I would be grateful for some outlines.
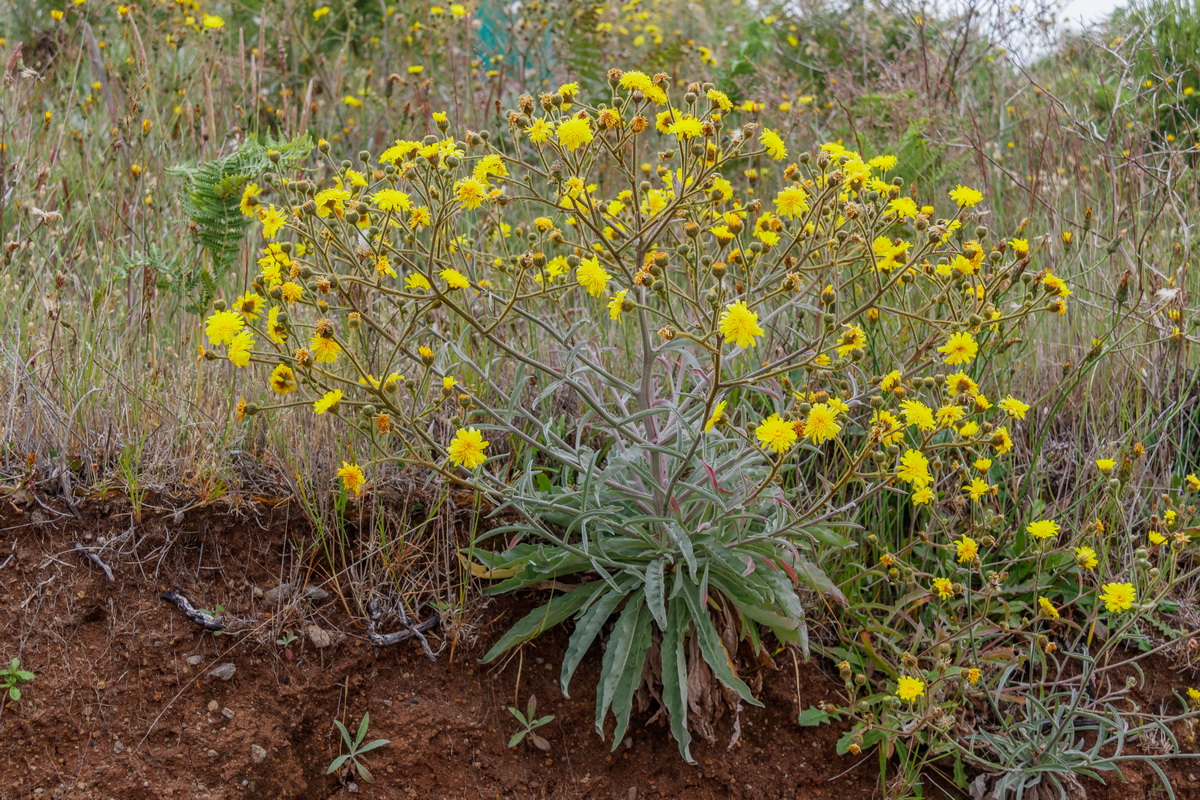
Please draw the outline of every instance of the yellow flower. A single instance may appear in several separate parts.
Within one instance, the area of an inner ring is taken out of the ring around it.
[[[616,291],[608,304],[608,308],[610,319],[614,320],[621,321],[621,314],[623,310],[623,306],[628,290],[622,290]]]
[[[341,218],[345,211],[345,202],[350,199],[350,191],[338,188],[332,188],[320,191],[313,198],[318,216],[324,218],[334,215]]]
[[[838,356],[842,357],[846,357],[857,351],[864,350],[866,343],[866,339],[865,334],[861,327],[855,326],[847,326],[846,330],[842,332],[836,351]],[[826,291],[830,291],[828,287]]]
[[[974,685],[980,680],[982,674],[980,669],[973,667],[967,670],[967,680],[969,684]]]
[[[467,178],[458,181],[455,185],[455,196],[462,208],[469,210],[479,208],[484,199],[486,188],[484,184],[473,178]]]
[[[1200,492],[1200,478],[1195,474],[1188,474],[1185,478],[1188,490],[1195,492]]]
[[[901,480],[911,484],[916,488],[925,488],[933,481],[928,468],[930,463],[921,451],[914,449],[909,449],[901,456],[896,477]]]
[[[1038,603],[1040,609],[1040,613],[1044,616],[1051,619],[1055,619],[1059,618],[1059,612],[1050,600],[1043,596],[1039,596]]]
[[[255,343],[255,341],[250,331],[244,330],[236,335],[230,343],[228,347],[228,358],[237,367],[242,368],[246,366],[250,363],[251,355],[251,349]]]
[[[951,581],[945,578],[935,578],[932,583],[931,591],[939,596],[939,598],[944,600],[953,595],[953,585]]]
[[[907,676],[902,676],[898,679],[896,695],[902,700],[910,703],[923,696],[925,692],[925,683],[919,679]]]
[[[326,393],[312,404],[316,414],[324,414],[337,406],[343,398],[344,394],[341,390],[333,390]]]
[[[407,211],[411,209],[411,203],[408,194],[402,191],[395,189],[384,189],[374,193],[371,197],[373,203],[382,211],[387,212],[395,210],[402,210]]]
[[[750,309],[743,300],[728,304],[720,316],[718,324],[720,333],[724,336],[724,344],[732,343],[741,348],[756,346],[756,337],[764,336],[764,331],[758,324],[758,314]]]
[[[938,348],[939,352],[945,354],[945,362],[952,365],[965,364],[970,362],[976,355],[978,351],[978,345],[971,333],[963,331],[952,335],[946,344]]]
[[[598,297],[604,294],[607,290],[607,285],[611,276],[600,264],[597,258],[593,257],[581,261],[577,271],[577,282],[586,289],[591,296]]]
[[[1148,539],[1153,546],[1157,546],[1162,544],[1166,541],[1166,537],[1158,531],[1151,531],[1148,535]]]
[[[984,479],[976,477],[970,483],[964,486],[964,490],[968,493],[972,500],[977,501],[981,500],[984,496],[990,492],[993,487],[988,484]]]
[[[343,485],[347,491],[353,491],[356,496],[361,496],[365,482],[365,476],[361,468],[355,464],[343,461],[342,466],[337,472],[337,476],[342,479]]]
[[[1100,472],[1107,475],[1109,473],[1115,468],[1115,461],[1112,459],[1097,459],[1095,463]]]
[[[449,444],[447,451],[449,459],[455,464],[463,466],[469,469],[474,469],[484,463],[486,456],[484,452],[490,442],[482,440],[482,435],[477,429],[471,428],[462,429],[460,428]]]
[[[245,325],[245,321],[242,315],[234,311],[224,310],[216,312],[210,316],[206,322],[206,334],[211,344],[216,345],[229,344]]]
[[[567,150],[572,152],[581,146],[591,142],[594,136],[589,119],[585,117],[574,117],[563,121],[558,126],[556,134],[559,141]]]
[[[963,535],[956,544],[957,561],[961,563],[967,563],[972,561],[978,556],[978,546],[976,541],[970,537]]]
[[[778,414],[773,414],[758,425],[755,432],[758,440],[777,454],[782,454],[791,448],[798,439],[798,435],[793,424],[785,420]]]
[[[243,190],[239,206],[241,213],[245,216],[254,216],[256,213],[256,199],[261,192],[261,188],[255,183],[251,182],[246,184]]]
[[[720,422],[724,417],[724,412],[727,405],[727,401],[719,401],[716,405],[707,421],[705,422],[704,429],[706,433],[711,432],[712,428]]]
[[[545,119],[537,118],[526,130],[531,143],[538,144],[542,144],[549,140],[549,138],[553,132],[553,129]]]
[[[933,490],[928,487],[923,487],[916,490],[911,497],[912,504],[915,506],[928,505],[932,504],[935,497]]]
[[[836,420],[836,412],[828,405],[824,403],[817,403],[812,406],[804,425],[805,437],[812,440],[815,444],[819,445],[830,439],[835,438],[841,429]]]
[[[992,435],[992,446],[998,455],[1003,455],[1012,449],[1013,443],[1006,427],[1002,427],[995,430]]]
[[[431,285],[424,275],[417,272],[413,272],[406,276],[406,280],[405,284],[407,288],[415,290],[427,290],[431,289]]]
[[[248,320],[254,320],[260,315],[266,301],[263,297],[253,292],[247,292],[234,301],[233,308]]]
[[[893,214],[898,218],[902,219],[907,218],[915,218],[919,212],[916,203],[912,198],[906,197],[900,197],[890,201],[887,207],[887,212]]]
[[[294,373],[292,369],[286,365],[280,364],[273,371],[269,379],[269,384],[272,390],[281,395],[285,395],[296,390],[297,386]]]
[[[760,141],[764,146],[768,156],[774,160],[784,160],[787,156],[787,151],[783,141],[779,135],[768,128],[764,128],[760,136]]]
[[[906,400],[901,403],[901,410],[904,416],[907,426],[915,426],[924,431],[933,431],[937,426],[932,410],[922,402],[915,400]]]
[[[263,228],[263,236],[267,239],[274,239],[279,231],[286,222],[286,216],[280,211],[275,208],[272,203],[267,209],[259,209],[258,216]]]
[[[1025,419],[1026,414],[1030,406],[1010,396],[996,404],[1012,417],[1021,420]]]
[[[1104,602],[1106,610],[1112,613],[1121,613],[1131,608],[1136,599],[1136,591],[1133,585],[1129,583],[1108,583],[1101,586],[1100,600]]]
[[[964,414],[963,410],[960,406],[954,405],[949,405],[939,408],[935,415],[938,426],[950,427],[961,419]]]
[[[783,189],[779,192],[774,200],[776,211],[780,217],[786,217],[795,218],[800,216],[809,209],[808,197],[806,192],[798,186],[794,186]]]
[[[317,363],[335,363],[342,349],[336,340],[331,337],[322,336],[317,334],[313,336],[310,346],[312,352]]]
[[[1076,562],[1079,566],[1089,570],[1094,569],[1098,564],[1098,557],[1096,551],[1090,547],[1083,546],[1075,548],[1075,554]]]
[[[467,277],[457,270],[449,268],[440,271],[439,275],[446,283],[449,289],[462,289],[469,288],[470,282]]]
[[[223,27],[225,23],[221,16],[204,13],[203,16],[202,23],[205,28],[212,29],[219,29]]]
[[[972,207],[981,201],[983,197],[982,193],[977,190],[964,186],[960,184],[954,189],[949,192],[950,198],[956,202],[959,207]]]
[[[1026,528],[1026,532],[1038,539],[1046,539],[1057,535],[1060,531],[1059,525],[1054,520],[1041,520],[1030,523]]]

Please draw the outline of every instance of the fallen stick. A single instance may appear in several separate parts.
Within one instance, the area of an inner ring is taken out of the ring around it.
[[[431,660],[437,659],[424,635],[425,632],[432,630],[440,625],[440,615],[435,613],[412,626],[401,608],[400,615],[400,622],[404,626],[404,630],[386,634],[377,633],[376,625],[381,616],[377,601],[371,600],[371,615],[369,620],[367,637],[370,642],[377,647],[386,647],[395,645],[415,638],[419,641],[426,656]]]
[[[194,607],[187,598],[175,591],[169,591],[162,594],[162,599],[173,604],[178,607],[191,622],[209,631],[221,631],[225,629],[226,623],[216,616]]]
[[[80,542],[76,541],[74,545],[75,550],[79,552],[101,569],[109,582],[115,582],[115,577],[111,568],[106,564],[94,553],[83,546]]]

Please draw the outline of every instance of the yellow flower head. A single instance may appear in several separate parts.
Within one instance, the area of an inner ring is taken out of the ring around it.
[[[758,314],[750,309],[744,301],[739,301],[727,305],[719,319],[719,331],[724,337],[724,344],[733,343],[738,347],[744,348],[756,345],[756,338],[764,335],[764,331],[758,324]]]
[[[706,433],[711,432],[712,428],[719,423],[724,417],[724,412],[727,405],[727,401],[719,401],[716,405],[707,421],[705,422],[704,429]]]
[[[956,202],[959,207],[972,207],[981,201],[983,197],[982,193],[975,189],[964,186],[960,184],[954,189],[949,192],[950,198]]]
[[[333,390],[326,393],[312,404],[316,414],[324,414],[333,409],[339,404],[345,394],[340,390]]]
[[[768,156],[774,160],[781,160],[786,159],[787,155],[786,147],[781,137],[775,132],[768,128],[764,128],[760,136],[760,141],[764,146]]]
[[[593,257],[581,261],[577,271],[577,282],[586,289],[591,296],[598,297],[604,294],[607,290],[607,285],[611,277],[609,273],[600,264],[597,258]]]
[[[938,348],[939,352],[945,354],[945,362],[952,365],[965,364],[970,362],[978,353],[978,345],[975,339],[969,332],[964,331],[952,335],[946,344]]]
[[[296,390],[297,386],[293,370],[287,365],[279,364],[272,372],[269,379],[269,384],[272,390],[280,395],[285,395]]]
[[[925,488],[933,481],[929,470],[929,461],[920,450],[909,449],[901,456],[896,477],[905,482],[912,484],[916,488]]]
[[[817,403],[812,406],[804,425],[805,437],[812,440],[814,444],[819,445],[828,440],[835,438],[842,428],[836,420],[837,414],[827,403]]]
[[[1039,539],[1046,539],[1057,535],[1060,531],[1059,525],[1054,520],[1041,520],[1030,523],[1026,528],[1027,533]]]
[[[1112,613],[1121,613],[1132,608],[1136,598],[1136,589],[1131,583],[1108,583],[1101,586],[1101,591],[1099,598],[1105,605],[1106,610]]]
[[[919,679],[907,676],[901,676],[897,682],[897,688],[896,695],[902,700],[910,703],[923,696],[925,692],[925,683]]]
[[[755,432],[758,440],[775,453],[781,454],[789,450],[798,439],[798,435],[793,424],[785,420],[778,414],[773,414],[758,425]]]
[[[956,543],[956,548],[957,560],[961,563],[968,563],[973,561],[978,555],[978,546],[976,541],[968,536],[964,535]]]
[[[447,451],[448,457],[452,463],[471,469],[475,469],[486,461],[485,449],[490,445],[488,441],[483,440],[482,435],[479,431],[473,428],[458,429],[448,446]]]
[[[559,142],[569,151],[573,152],[580,147],[591,142],[594,136],[590,121],[587,117],[573,117],[559,123],[556,133]]]
[[[337,476],[341,479],[346,490],[351,491],[357,496],[361,496],[365,482],[365,476],[361,468],[355,464],[343,461],[342,466],[337,472]]]
[[[470,282],[467,277],[457,270],[449,268],[440,271],[439,275],[446,283],[448,288],[453,290],[469,288]]]
[[[206,334],[210,342],[214,345],[230,344],[245,325],[245,321],[242,315],[235,311],[224,310],[216,312],[210,316],[206,322]]]
[[[1098,564],[1098,557],[1096,551],[1090,547],[1083,546],[1075,548],[1075,556],[1076,562],[1080,567],[1090,570],[1094,569]]]

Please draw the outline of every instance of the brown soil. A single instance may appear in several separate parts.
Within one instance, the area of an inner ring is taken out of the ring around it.
[[[260,595],[279,584],[290,535],[303,534],[303,523],[284,508],[257,507],[243,515],[202,509],[144,520],[122,542],[127,558],[111,560],[115,583],[73,549],[75,541],[94,544],[131,531],[127,505],[103,500],[88,507],[84,520],[12,507],[0,512],[0,561],[13,556],[0,573],[0,660],[17,655],[37,676],[18,704],[5,704],[0,722],[0,798],[118,798],[122,800],[344,797],[349,789],[324,769],[342,751],[335,718],[353,728],[364,712],[371,712],[370,737],[391,741],[365,757],[377,782],[357,785],[359,795],[378,798],[776,798],[853,800],[879,795],[876,755],[837,757],[834,746],[844,727],[801,728],[794,723],[798,707],[837,699],[838,686],[818,665],[785,663],[763,681],[764,708],[742,713],[740,740],[729,748],[730,720],[725,719],[724,741],[694,743],[698,766],[684,764],[663,724],[639,718],[615,753],[594,731],[594,690],[598,658],[585,659],[567,700],[558,691],[558,670],[566,634],[551,634],[506,664],[483,666],[476,661],[487,645],[530,607],[531,598],[516,598],[484,608],[472,633],[431,663],[412,641],[383,651],[367,643],[337,594],[313,604],[290,626],[299,633],[309,621],[351,633],[340,642],[319,649],[305,635],[285,649],[266,634],[274,607]],[[200,606],[220,604],[233,615],[262,622],[256,629],[218,637],[201,630],[159,595],[174,586]],[[536,694],[539,714],[556,715],[540,732],[550,741],[550,752],[505,746],[517,726],[506,710],[519,694],[521,706]],[[1131,783],[1088,795],[1130,798],[1158,796],[1148,775],[1130,774]],[[1173,773],[1179,797],[1200,797],[1200,781],[1186,767]],[[237,666],[233,679],[223,682],[207,672],[225,661]]]

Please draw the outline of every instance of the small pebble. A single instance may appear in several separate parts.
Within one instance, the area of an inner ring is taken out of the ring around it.
[[[202,655],[197,654],[190,656],[186,659],[186,663],[191,666],[198,666],[203,662],[204,658]]]
[[[215,700],[210,700],[207,706],[208,711],[212,712],[216,712],[220,707],[219,703]]]

